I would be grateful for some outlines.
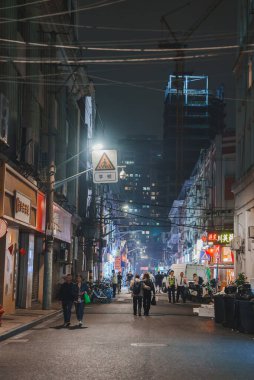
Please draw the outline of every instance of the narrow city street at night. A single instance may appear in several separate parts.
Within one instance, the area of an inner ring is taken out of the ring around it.
[[[254,0],[0,0],[0,380],[254,380],[254,5]]]
[[[97,380],[104,379],[129,380],[133,379],[166,380],[170,379],[235,380],[252,380],[254,368],[254,336],[240,334],[215,324],[211,318],[202,318],[193,315],[193,303],[169,305],[165,295],[159,296],[159,303],[153,307],[150,317],[138,316],[133,316],[130,295],[119,296],[113,304],[87,306],[84,328],[77,328],[74,315],[72,315],[73,324],[68,328],[62,328],[62,317],[44,323],[28,331],[0,343],[0,363],[2,379],[37,380],[50,379],[54,380],[75,378]]]

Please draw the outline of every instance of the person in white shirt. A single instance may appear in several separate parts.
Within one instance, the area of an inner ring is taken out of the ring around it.
[[[184,272],[181,272],[179,276],[178,276],[176,280],[177,290],[176,301],[178,304],[180,296],[180,294],[184,304],[186,301],[186,290],[187,286],[188,286],[186,277],[184,276]]]

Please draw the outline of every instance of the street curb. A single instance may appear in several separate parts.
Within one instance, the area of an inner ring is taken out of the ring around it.
[[[54,317],[62,314],[62,310],[58,310],[46,315],[41,317],[18,327],[8,331],[6,333],[0,334],[0,342],[10,338],[31,328]]]

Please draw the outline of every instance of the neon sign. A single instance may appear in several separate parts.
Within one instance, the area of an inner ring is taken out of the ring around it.
[[[218,244],[230,244],[234,237],[234,235],[232,231],[225,231],[223,232],[208,232],[208,242],[212,242]]]

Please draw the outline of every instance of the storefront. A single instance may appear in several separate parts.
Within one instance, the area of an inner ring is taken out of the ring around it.
[[[31,182],[26,179],[10,166],[6,164],[2,164],[0,168],[0,217],[6,221],[8,226],[6,235],[0,239],[0,301],[4,306],[6,312],[13,312],[16,306],[22,308],[30,308],[33,298],[39,299],[43,285],[42,281],[43,275],[43,256],[42,254],[45,230],[45,195]]]
[[[200,259],[201,263],[207,263],[211,271],[211,278],[217,278],[222,288],[223,287],[234,281],[234,255],[231,249],[230,244],[234,236],[232,231],[224,231],[219,233],[215,231],[211,231],[213,232],[209,232],[203,240],[203,247],[201,251],[201,255]]]

